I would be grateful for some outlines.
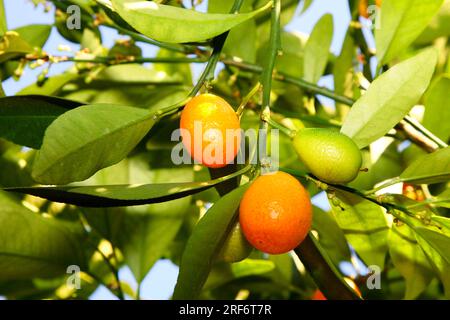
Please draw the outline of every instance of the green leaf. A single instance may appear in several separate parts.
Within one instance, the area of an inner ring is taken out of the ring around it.
[[[0,98],[0,136],[14,143],[36,149],[40,149],[46,128],[59,116],[69,110],[82,105],[81,103],[64,99],[46,96],[36,96],[30,95],[28,96],[13,96]]]
[[[43,85],[39,85],[35,83],[23,89],[16,94],[18,95],[45,95],[52,96],[57,95],[61,88],[65,86],[68,83],[78,78],[79,74],[66,72],[66,73],[61,74],[48,78]]]
[[[216,202],[207,212],[203,218],[199,221],[189,239],[182,256],[179,274],[173,297],[173,299],[179,300],[186,299],[196,299],[199,295],[209,273],[216,254],[221,244],[226,237],[228,231],[234,220],[241,199],[248,186],[248,184],[236,189],[226,195]]]
[[[437,79],[429,89],[425,95],[424,99],[425,111],[423,121],[424,126],[428,128],[432,128],[434,134],[444,141],[448,141],[450,138],[450,108],[448,107],[450,104],[450,75],[444,75]]]
[[[414,232],[406,225],[402,225],[400,228],[394,225],[390,230],[388,239],[389,245],[389,251],[393,264],[405,279],[406,283],[406,289],[404,299],[409,300],[417,298],[428,286],[433,277],[433,271],[426,257],[421,248],[417,243],[414,237]]]
[[[17,28],[13,30],[19,34],[21,38],[33,47],[42,48],[45,44],[47,40],[50,35],[52,29],[52,25],[42,24],[31,24],[33,25],[28,25]]]
[[[0,37],[2,37],[6,32],[8,30],[7,26],[6,17],[3,0],[0,0]]]
[[[340,262],[347,260],[350,261],[351,257],[350,251],[343,231],[342,231],[332,215],[314,206],[312,229],[317,232],[319,242],[323,249],[326,250],[335,265],[338,266]]]
[[[430,43],[434,40],[440,37],[449,36],[450,34],[450,0],[445,0],[443,5],[441,7],[438,12],[433,18],[427,27],[417,39],[415,43],[421,44],[425,44]]]
[[[415,228],[416,234],[416,239],[419,244],[427,257],[430,263],[441,280],[444,287],[445,295],[446,299],[450,299],[450,265],[448,262],[448,256],[444,258],[441,254],[442,251],[448,251],[449,241],[447,237],[444,241],[440,235],[438,240],[435,234],[431,235],[430,232],[434,232],[429,230],[424,232],[423,228]],[[442,246],[447,246],[447,249],[440,247]],[[439,251],[434,248],[439,247]]]
[[[303,0],[303,5],[302,9],[300,13],[301,14],[307,11],[313,2],[313,0]]]
[[[380,76],[372,83],[365,94],[354,104],[346,118],[341,129],[341,132],[352,138],[359,147],[363,148],[384,135],[400,121],[418,101],[429,85],[437,60],[437,53],[435,49],[429,49],[423,51],[415,56],[396,65]]]
[[[377,28],[375,36],[377,52],[377,58],[380,66],[390,62],[406,49],[421,33],[426,27],[432,18],[438,11],[444,0],[387,0],[383,2],[380,14],[380,26]]]
[[[239,278],[249,276],[259,275],[267,273],[274,270],[275,266],[274,262],[269,260],[253,259],[246,259],[237,263],[233,263],[231,266],[232,271],[235,278]]]
[[[415,230],[416,233],[434,248],[447,263],[450,264],[450,237],[438,232],[422,227],[416,227]]]
[[[382,208],[375,204],[350,193],[342,191],[336,191],[336,195],[341,202],[341,205],[344,210],[330,202],[334,215],[339,226],[343,231],[348,241],[362,259],[368,265],[377,265],[383,269],[386,253],[388,249],[387,243],[388,229],[388,225]]]
[[[333,72],[335,91],[337,93],[346,96],[351,97],[353,96],[354,74],[354,59],[356,55],[356,51],[353,38],[349,30],[347,33],[340,54],[336,59],[334,63]],[[347,110],[348,106],[338,103],[336,106],[337,110],[341,116],[344,114],[343,110]]]
[[[77,265],[82,269],[86,268],[81,243],[83,231],[81,226],[60,222],[53,218],[45,218],[36,213],[31,212],[8,197],[0,190],[0,199],[2,206],[0,213],[0,281],[6,280],[54,277],[65,274],[68,266]]]
[[[448,148],[440,149],[430,154],[424,155],[417,159],[402,172],[400,176],[401,181],[417,184],[427,184],[441,182],[447,182],[450,178],[450,147],[446,147]]]
[[[95,78],[95,82],[108,82],[108,84],[112,83],[141,84],[172,84],[181,82],[180,76],[175,74],[175,76],[170,75],[167,73],[148,68],[138,64],[120,64],[118,65],[110,66],[102,70]]]
[[[304,71],[304,79],[310,82],[317,83],[324,72],[326,67],[329,55],[329,48],[330,48],[333,36],[333,19],[331,14],[326,14],[317,22],[306,44],[304,51],[303,69]]]
[[[140,283],[157,260],[161,258],[174,239],[181,227],[191,202],[190,196],[160,204],[147,206],[143,211],[141,208],[127,208],[127,212],[121,224],[123,228],[122,229],[118,240],[119,246],[125,257],[126,262],[130,267],[137,281]],[[165,182],[169,182],[173,183],[183,181],[194,180],[192,168],[177,169],[172,168],[166,169],[153,170],[155,176],[151,180],[152,183]],[[142,180],[145,180],[145,174]]]
[[[248,171],[249,166],[239,171],[230,175],[213,180],[198,182],[174,183],[138,184],[116,185],[73,186],[55,187],[33,187],[11,188],[4,188],[8,191],[29,194],[53,201],[87,207],[116,207],[158,203],[180,198],[206,190],[230,179],[232,179]]]
[[[172,6],[158,4],[152,1],[148,2],[132,0],[112,0],[113,7],[122,18],[134,28],[143,34],[155,40],[171,43],[197,42],[207,40],[219,35],[244,22],[251,19],[271,6],[270,2],[263,7],[250,13],[236,14],[215,14],[203,13],[191,10],[179,8]]]
[[[232,29],[229,34],[224,45],[223,52],[231,56],[236,56],[241,58],[245,61],[252,63],[254,63],[256,58],[256,45],[257,41],[256,24],[254,20],[252,19],[241,24]],[[233,3],[232,1],[212,0],[208,0],[208,13],[229,13],[232,7]],[[248,0],[244,0],[240,10],[241,14],[253,11],[252,1]]]
[[[15,32],[11,31],[4,34],[4,36],[0,40],[0,63],[4,62],[17,57],[25,55],[32,52],[34,49]]]
[[[5,93],[1,82],[0,80],[0,98],[3,97],[5,97]]]
[[[101,169],[117,163],[125,157],[139,142],[148,132],[155,122],[153,115],[146,110],[137,108],[104,104],[96,104],[83,106],[67,112],[62,115],[49,126],[46,132],[41,149],[37,153],[32,172],[33,179],[44,184],[66,184],[71,182],[85,180]]]

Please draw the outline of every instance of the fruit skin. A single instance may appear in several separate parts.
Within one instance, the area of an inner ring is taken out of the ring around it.
[[[238,262],[243,260],[249,256],[253,248],[251,246],[248,242],[243,233],[239,222],[236,222],[232,228],[220,252],[219,252],[217,260],[230,263]]]
[[[257,177],[245,193],[240,203],[239,216],[242,229],[245,236],[252,246],[263,252],[270,254],[280,254],[288,252],[298,246],[304,239],[307,235],[310,229],[312,220],[312,208],[308,193],[297,179],[286,173],[282,172],[275,172],[277,173]]]
[[[294,147],[300,159],[311,172],[316,177],[325,182],[335,184],[346,183],[355,179],[358,174],[362,164],[362,156],[360,151],[356,144],[350,138],[339,132],[334,130],[321,128],[308,128],[299,131],[293,140]]]
[[[228,141],[226,133],[227,129],[236,130],[240,129],[239,119],[233,109],[224,99],[212,94],[202,94],[191,99],[186,105],[181,114],[180,127],[182,130],[181,135],[185,146],[190,155],[196,160],[206,166],[212,168],[220,168],[225,166],[234,160],[239,150],[240,144],[240,135]],[[213,153],[211,158],[204,154],[205,148],[214,149],[222,150],[222,156],[216,160]],[[202,130],[201,135],[201,139],[197,139],[194,134],[194,122],[201,123]],[[205,137],[205,133],[210,129],[216,130],[222,135],[213,135],[209,137]],[[221,137],[223,143],[216,141],[217,137]],[[227,152],[227,147],[232,152]],[[200,152],[193,152],[198,149]]]
[[[316,289],[316,290],[313,294],[311,298],[311,300],[327,300],[327,299],[319,289]]]

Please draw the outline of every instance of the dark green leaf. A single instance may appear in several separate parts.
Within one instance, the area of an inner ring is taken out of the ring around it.
[[[209,273],[216,254],[228,231],[234,220],[241,199],[248,186],[248,184],[234,190],[217,201],[207,212],[203,218],[199,221],[187,243],[181,261],[180,269],[176,287],[174,292],[173,299],[194,299],[198,297]]]
[[[13,96],[0,98],[0,136],[17,144],[37,149],[41,146],[46,128],[59,116],[65,112],[81,105],[81,103],[64,99],[46,96],[28,95],[30,96]]]

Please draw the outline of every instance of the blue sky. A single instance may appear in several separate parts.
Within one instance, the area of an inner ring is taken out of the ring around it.
[[[309,34],[322,15],[329,13],[333,14],[334,24],[334,33],[331,51],[335,54],[339,54],[350,18],[347,0],[315,0],[310,8],[303,15],[296,14],[294,20],[285,28],[291,31],[297,31]],[[142,285],[141,295],[143,299],[167,299],[171,296],[178,272],[178,268],[169,261],[159,261],[147,276]],[[4,0],[8,27],[12,29],[29,24],[52,24],[54,12],[45,13],[41,5],[37,8],[28,0]],[[41,71],[38,69],[34,70],[26,69],[24,76],[18,82],[10,78],[2,84],[7,95],[13,95],[22,88],[34,82]],[[77,45],[69,43],[59,35],[54,28],[44,49],[50,53],[58,54],[58,44],[69,44],[75,52],[78,48]],[[104,41],[104,46],[111,47],[117,39],[121,38],[116,32],[103,27],[101,31]],[[115,298],[107,289],[101,287],[93,294],[92,299],[109,299]],[[121,279],[130,283],[135,289],[136,283],[128,268],[123,268],[120,272]],[[328,202],[324,193],[313,198],[313,203],[328,211]],[[53,66],[49,74],[58,74],[70,66],[68,63]],[[155,54],[156,48],[149,45],[142,46],[144,56],[150,56]],[[321,79],[320,84],[332,88],[332,80],[329,76]],[[196,66],[193,73],[199,75],[201,66]],[[333,104],[328,99],[322,99],[326,104]]]

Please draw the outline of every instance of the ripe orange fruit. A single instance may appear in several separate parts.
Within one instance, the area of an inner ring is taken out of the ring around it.
[[[282,172],[278,172],[268,175],[260,176],[255,180],[245,193],[240,203],[239,216],[242,229],[245,236],[252,246],[263,252],[271,254],[280,254],[288,252],[298,246],[304,239],[310,230],[312,219],[312,206],[307,192],[297,179],[286,173]]]
[[[186,105],[181,115],[180,126],[183,143],[192,158],[204,165],[211,168],[218,168],[223,167],[234,160],[239,150],[240,142],[240,126],[239,119],[233,109],[224,99],[212,94],[202,94],[190,100]]]

